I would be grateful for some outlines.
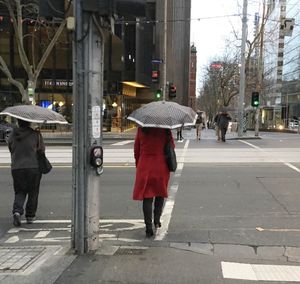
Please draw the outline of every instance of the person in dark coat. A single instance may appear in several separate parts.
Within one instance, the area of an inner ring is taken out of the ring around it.
[[[160,219],[162,212],[164,202],[164,198],[168,198],[168,185],[170,174],[165,158],[164,152],[164,148],[167,142],[170,139],[172,145],[175,149],[175,146],[171,131],[166,129],[154,128],[140,128],[139,126],[136,136],[134,146],[134,154],[136,165],[136,174],[133,192],[133,199],[143,201],[143,211],[146,228],[146,237],[154,236],[152,224],[152,212],[153,200],[154,202],[154,209],[153,213],[154,217],[154,224],[155,228],[159,228],[161,226]]]
[[[225,138],[229,123],[230,120],[231,122],[231,118],[230,115],[226,112],[221,112],[221,113],[218,119],[218,126],[221,132],[221,138],[224,143],[226,140]]]
[[[13,222],[14,226],[21,226],[21,217],[24,213],[24,204],[27,196],[27,200],[25,210],[25,216],[28,224],[32,223],[35,219],[38,203],[38,199],[41,176],[42,175],[39,169],[37,157],[37,150],[39,149],[43,152],[45,152],[45,148],[42,136],[38,131],[32,129],[29,122],[18,119],[18,128],[14,128],[8,140],[8,147],[11,154],[11,169],[13,180],[13,185],[15,194],[12,213],[13,213]]]
[[[221,133],[218,123],[219,123],[219,119],[221,114],[220,110],[215,116],[214,119],[214,123],[217,139],[218,143],[221,139]]]

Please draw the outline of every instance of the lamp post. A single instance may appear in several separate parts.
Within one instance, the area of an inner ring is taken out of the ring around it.
[[[243,126],[244,106],[245,86],[245,51],[247,32],[247,8],[248,0],[244,0],[243,4],[243,8],[242,29],[242,35],[241,54],[241,58],[240,77],[239,94],[238,115],[238,136],[242,138],[243,132]]]
[[[166,100],[167,84],[167,16],[168,0],[165,0],[164,3],[164,32],[163,51],[163,76],[162,81],[163,87],[162,85],[163,94],[163,98],[164,102]]]

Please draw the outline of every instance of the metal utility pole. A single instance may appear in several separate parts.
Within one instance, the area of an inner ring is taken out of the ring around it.
[[[265,17],[265,5],[266,7],[265,0],[263,2],[263,6],[262,19],[260,31],[260,44],[259,51],[258,70],[258,79],[257,90],[260,94],[261,97],[262,93],[263,75],[263,55],[264,41],[264,37]],[[259,115],[260,111],[258,106],[255,111],[255,136],[258,137],[259,135]]]
[[[247,8],[248,0],[244,0],[243,4],[243,8],[242,29],[242,33],[241,54],[241,58],[240,77],[239,94],[238,115],[238,136],[241,137],[243,136],[243,126],[244,106],[245,86],[245,50],[247,35]]]
[[[164,102],[166,100],[167,86],[167,14],[168,4],[168,0],[165,0],[164,3],[164,28],[163,53],[163,72],[162,84],[163,98]]]
[[[73,47],[73,76],[74,84],[73,88],[74,106],[73,124],[74,122],[73,137],[73,194],[72,227],[72,246],[78,254],[81,254],[96,250],[99,246],[99,195],[100,183],[99,178],[102,168],[95,166],[95,161],[91,158],[100,153],[102,156],[101,149],[102,138],[101,119],[103,85],[103,38],[97,27],[95,19],[91,13],[84,12],[81,7],[82,1],[75,0],[74,4],[75,14],[75,29]],[[99,165],[103,158],[99,156]]]

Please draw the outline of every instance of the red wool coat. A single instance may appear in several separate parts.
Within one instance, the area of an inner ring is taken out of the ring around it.
[[[133,193],[133,200],[142,200],[145,198],[151,198],[157,196],[168,197],[168,185],[170,174],[165,160],[164,151],[164,147],[169,137],[174,148],[175,146],[174,141],[170,130],[155,128],[148,128],[147,132],[142,131],[139,127],[137,133],[135,140],[134,147],[134,155],[136,163],[136,176]]]

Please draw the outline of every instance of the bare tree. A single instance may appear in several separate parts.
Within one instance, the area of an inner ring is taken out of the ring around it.
[[[32,90],[36,89],[37,80],[44,65],[49,55],[65,28],[67,20],[63,19],[58,22],[52,21],[47,21],[38,17],[38,5],[36,1],[6,0],[0,0],[0,5],[4,6],[7,10],[13,29],[19,56],[22,66],[26,72],[28,81],[25,84],[14,78],[8,64],[0,54],[0,69],[7,77],[8,81],[18,89],[22,97],[22,101],[25,103],[30,103],[28,87]],[[47,36],[47,42],[40,58],[38,58],[34,48],[39,39],[35,38],[35,31],[39,29],[45,29]],[[31,48],[25,49],[25,40],[31,42]],[[26,34],[24,26],[25,27],[29,22],[31,25]],[[33,53],[29,57],[29,50]]]
[[[199,99],[199,103],[204,110],[208,113],[209,117],[213,116],[219,108],[224,107],[233,106],[233,98],[238,94],[239,90],[239,66],[238,55],[237,53],[231,57],[229,54],[225,55],[221,58],[210,63],[210,64],[206,69],[206,74],[203,87],[201,91]]]

